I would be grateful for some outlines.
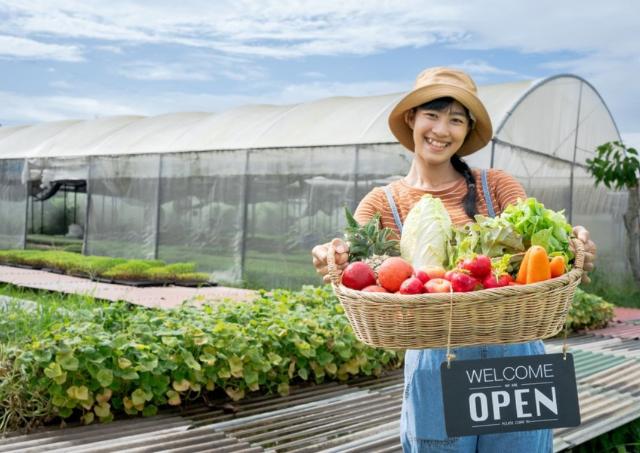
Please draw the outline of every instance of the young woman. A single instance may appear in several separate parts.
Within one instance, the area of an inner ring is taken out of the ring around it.
[[[415,154],[407,176],[382,188],[374,188],[360,203],[355,213],[357,221],[364,224],[378,211],[381,215],[381,226],[391,228],[400,236],[403,222],[412,206],[426,193],[441,199],[454,224],[461,225],[472,221],[475,214],[496,215],[519,198],[527,198],[524,189],[513,177],[500,170],[482,171],[469,168],[462,158],[484,147],[492,138],[492,127],[489,115],[477,95],[476,85],[466,73],[454,69],[437,67],[428,69],[418,75],[414,89],[398,103],[389,116],[389,128],[402,145]],[[543,453],[552,451],[552,434],[550,430],[540,430],[451,438],[446,436],[440,377],[440,365],[445,359],[446,349],[407,350],[405,357],[405,379],[401,420],[401,438],[404,452],[501,452],[505,451]],[[487,345],[453,349],[457,360],[543,354],[545,348],[540,340],[526,343],[506,345]],[[585,243],[585,271],[592,271],[596,248],[585,228],[576,225],[573,233]],[[326,256],[329,244],[321,244],[312,249],[313,264],[328,283]],[[348,246],[340,239],[333,239],[332,243],[336,250],[336,262],[342,270],[348,262]]]

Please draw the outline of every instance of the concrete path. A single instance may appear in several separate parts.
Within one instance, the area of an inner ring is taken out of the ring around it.
[[[211,302],[217,302],[227,299],[238,301],[247,301],[252,300],[258,292],[251,290],[223,287],[189,288],[176,286],[139,288],[123,285],[100,283],[87,279],[58,274],[39,270],[24,269],[7,266],[0,266],[0,282],[10,283],[19,286],[37,289],[41,289],[71,294],[86,294],[95,298],[113,301],[123,300],[135,304],[153,308],[173,308],[188,300],[198,303]]]

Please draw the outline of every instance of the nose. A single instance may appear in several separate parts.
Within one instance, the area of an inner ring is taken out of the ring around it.
[[[446,136],[448,133],[448,125],[447,121],[441,118],[440,118],[436,121],[435,121],[432,127],[432,131],[437,135],[442,136]]]

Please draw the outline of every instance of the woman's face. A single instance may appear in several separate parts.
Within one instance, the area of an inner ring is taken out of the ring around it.
[[[407,121],[412,128],[416,154],[430,164],[440,164],[446,162],[460,149],[469,130],[470,122],[462,105],[455,100],[449,107],[441,111],[418,108],[411,114],[407,115]]]

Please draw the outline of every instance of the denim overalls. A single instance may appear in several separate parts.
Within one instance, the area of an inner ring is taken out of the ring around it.
[[[404,385],[400,432],[403,451],[415,453],[421,452],[500,453],[510,452],[519,453],[553,453],[553,440],[552,431],[547,429],[450,438],[446,435],[440,373],[440,366],[446,359],[446,347],[437,349],[419,349],[406,351],[404,370]],[[544,354],[544,346],[541,340],[525,343],[502,345],[485,345],[468,347],[452,348],[456,360],[466,360]],[[482,170],[482,187],[490,217],[495,216],[486,178],[486,170]],[[402,233],[402,226],[394,200],[388,187],[384,187],[398,229]]]

